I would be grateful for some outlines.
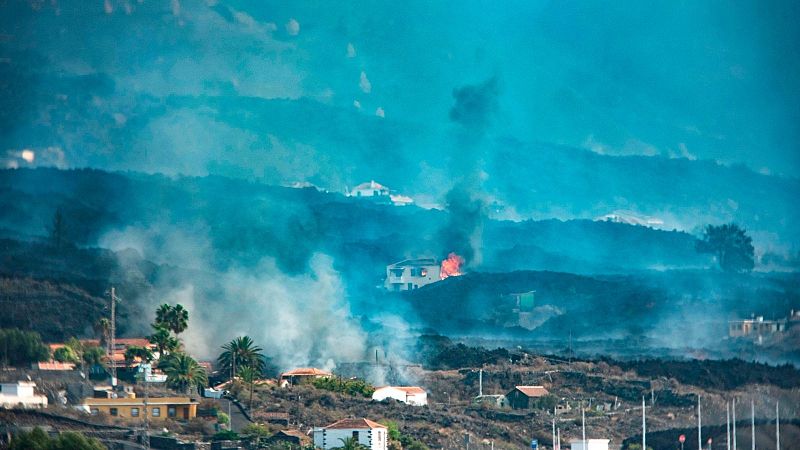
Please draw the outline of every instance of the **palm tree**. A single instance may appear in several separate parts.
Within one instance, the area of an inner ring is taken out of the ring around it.
[[[176,335],[181,333],[187,329],[188,325],[189,313],[182,305],[178,304],[174,307],[167,304],[161,304],[156,311],[156,315],[155,326],[161,327],[173,331]]]
[[[153,335],[147,337],[148,340],[157,347],[159,354],[159,358],[163,358],[171,352],[175,351],[179,348],[180,344],[177,338],[173,337],[168,329],[152,324],[155,330]]]
[[[111,321],[107,318],[103,317],[98,320],[94,325],[94,331],[99,340],[101,347],[106,347],[110,339]]]
[[[188,325],[189,314],[187,310],[182,307],[184,306],[178,304],[174,307],[173,307],[168,321],[169,327],[176,335],[181,333],[187,329]]]
[[[195,388],[205,386],[208,382],[207,375],[204,368],[199,365],[193,358],[184,353],[173,353],[166,358],[160,366],[167,376],[167,385],[172,388],[186,394],[190,388],[195,387]]]
[[[367,447],[359,443],[355,437],[350,437],[346,438],[339,438],[343,445],[336,448],[343,450],[361,450],[367,448]]]
[[[252,367],[259,374],[263,372],[265,365],[265,356],[261,353],[263,349],[255,344],[253,340],[248,336],[242,336],[234,339],[222,347],[223,351],[218,358],[221,370],[230,372],[232,381],[237,373],[237,368]]]
[[[239,371],[239,375],[241,378],[249,388],[250,392],[249,395],[248,410],[252,410],[252,403],[255,380],[258,378],[258,373],[253,367],[249,366],[244,366]]]

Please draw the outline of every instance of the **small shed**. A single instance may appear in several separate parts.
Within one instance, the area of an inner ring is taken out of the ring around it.
[[[536,400],[549,395],[549,391],[542,386],[514,386],[516,387],[506,394],[506,397],[510,406],[515,409],[528,409],[536,407]]]

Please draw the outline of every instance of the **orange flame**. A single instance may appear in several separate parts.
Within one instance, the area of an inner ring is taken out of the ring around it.
[[[458,276],[462,275],[461,267],[464,263],[464,259],[460,256],[455,253],[450,252],[447,259],[443,260],[441,264],[440,277],[442,280],[451,276]]]

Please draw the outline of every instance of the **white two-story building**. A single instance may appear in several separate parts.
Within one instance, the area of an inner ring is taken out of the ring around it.
[[[388,446],[388,427],[364,418],[357,419],[344,419],[334,423],[325,427],[316,427],[313,432],[314,440],[314,446],[319,449],[326,450],[342,447],[344,441],[350,438],[354,439],[360,444],[371,450],[387,450]]]
[[[390,291],[399,291],[412,290],[441,280],[441,268],[440,264],[436,259],[430,258],[404,260],[387,266],[386,271],[385,288]]]

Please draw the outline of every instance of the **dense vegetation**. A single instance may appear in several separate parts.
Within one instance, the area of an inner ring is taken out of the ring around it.
[[[311,384],[316,388],[349,395],[354,396],[371,397],[375,390],[374,387],[364,380],[356,378],[352,379],[346,379],[338,377],[324,377],[312,380]]]
[[[22,331],[18,329],[13,328],[11,329],[0,329],[0,364],[15,366],[26,366],[34,362],[43,361],[47,360],[50,356],[48,348],[42,342],[40,335],[35,332]]]
[[[80,433],[67,431],[59,434],[58,436],[51,438],[40,428],[36,427],[32,431],[28,432],[22,431],[14,435],[9,446],[9,450],[106,450],[106,448],[101,442],[94,438],[87,437]]]

